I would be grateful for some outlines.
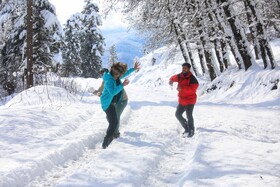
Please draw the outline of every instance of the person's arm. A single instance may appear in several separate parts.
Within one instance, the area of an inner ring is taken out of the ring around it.
[[[102,83],[98,89],[97,88],[97,92],[102,92],[104,88],[104,81],[102,81]]]
[[[131,74],[131,73],[135,71],[135,69],[134,68],[130,68],[128,71],[127,70],[123,76],[122,75],[120,79],[122,79],[126,77]]]
[[[137,62],[135,63],[133,68],[131,68],[127,71],[126,72],[121,78],[122,79],[126,77],[131,74],[131,73],[135,71],[136,72],[138,72],[140,69],[140,62]]]
[[[98,89],[97,91],[100,92],[102,92],[104,88],[104,81],[102,81],[102,83]]]
[[[99,96],[101,96],[102,92],[104,88],[104,81],[102,81],[102,83],[98,89],[96,90],[94,90],[93,94]]]
[[[174,82],[178,82],[178,75],[174,75],[170,77],[169,81],[169,85],[171,85],[172,87],[173,83]]]
[[[105,81],[104,88],[105,89],[107,90],[110,95],[114,96],[120,92],[123,88],[124,87],[122,83],[117,86],[115,85],[113,81],[109,80],[107,81]]]

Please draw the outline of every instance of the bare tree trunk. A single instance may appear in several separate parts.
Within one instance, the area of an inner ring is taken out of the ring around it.
[[[33,39],[32,41],[33,35],[33,27],[32,29],[33,24],[32,11],[32,7],[33,1],[31,0],[27,0],[27,15],[26,19],[27,31],[27,40],[26,38],[27,46],[26,52],[27,64],[27,73],[26,78],[27,76],[26,84],[26,88],[34,87],[33,86]]]
[[[211,50],[209,46],[207,44],[206,37],[205,39],[205,34],[202,27],[201,20],[202,22],[201,18],[197,18],[198,20],[197,22],[198,24],[200,40],[202,44],[202,49],[203,47],[206,63],[209,73],[209,75],[212,82],[217,76],[215,72],[214,66],[212,60],[213,59],[211,54]]]
[[[278,32],[280,33],[280,29],[279,24],[278,26],[276,22],[274,22],[273,25],[274,29]]]
[[[271,69],[274,69],[276,64],[274,58],[273,54],[268,41],[263,24],[263,22],[259,15],[255,6],[255,3],[250,0],[246,0],[245,2],[247,2],[244,4],[247,4],[251,11],[253,16],[254,16],[254,20],[256,20],[257,24],[256,28],[257,30],[257,38],[259,38],[259,41],[261,50],[261,54],[264,64],[264,68],[268,67],[267,66],[267,57],[269,58],[271,66]]]
[[[224,2],[223,9],[229,23],[231,29],[239,52],[242,58],[242,60],[246,71],[249,67],[251,67],[254,60],[251,55],[247,39],[245,38],[245,34],[244,32],[238,23],[239,20],[238,19],[235,15],[232,15],[231,10],[227,2],[227,0],[220,0],[220,3],[223,4]]]
[[[278,7],[280,8],[280,0],[277,0]]]
[[[209,9],[211,5],[210,6],[211,1],[207,0],[205,0],[205,4],[207,9],[208,9],[208,17],[210,21],[211,23],[212,21],[213,26],[211,26],[211,33],[208,34],[210,35],[214,35],[211,37],[210,38],[214,37],[214,40],[212,41],[214,44],[215,54],[217,58],[219,66],[220,73],[221,72],[225,71],[224,70],[224,66],[222,61],[223,61],[221,53],[220,42],[217,38],[216,32],[217,33],[218,33],[217,29],[215,27],[217,24],[215,17],[212,12],[213,11]],[[215,26],[214,24],[215,23]]]
[[[194,58],[192,53],[191,50],[190,43],[188,42],[185,42],[185,43],[189,57],[189,59],[193,67],[194,71],[197,76],[198,72],[196,68],[196,66],[194,62]],[[186,41],[186,37],[185,40]]]
[[[245,9],[248,22],[248,23],[250,26],[249,25],[250,34],[250,38],[252,41],[254,47],[255,57],[256,59],[260,59],[259,54],[259,50],[260,52],[259,47],[260,47],[258,42],[256,40],[256,35],[257,35],[255,26],[252,26],[253,23],[252,16],[249,12],[248,9],[248,2],[247,4],[245,0]]]
[[[185,62],[190,63],[186,52],[183,45],[183,41],[180,36],[179,34],[178,27],[177,28],[176,23],[173,22],[173,24],[172,22],[173,28],[175,32],[178,42],[178,43],[180,47],[181,52],[185,61]]]
[[[193,70],[196,76],[197,74],[198,76],[198,71],[196,65],[195,65],[193,56],[191,50],[190,44],[191,43],[187,42],[187,38],[185,34],[184,35],[183,30],[181,26],[182,25],[177,24],[180,34],[180,35],[182,38],[185,44],[185,45],[188,55],[189,58],[187,59],[189,60],[191,65],[192,65]]]
[[[240,54],[239,50],[238,50],[236,45],[232,38],[233,37],[228,36],[230,37],[227,37],[229,48],[230,46],[231,51],[233,54],[236,60],[237,65],[240,71],[241,68],[242,70],[242,58]]]
[[[198,48],[197,46],[198,54],[199,57],[202,70],[202,73],[205,74],[206,72],[206,68],[204,62],[204,56],[203,51],[201,47],[202,46],[201,42],[197,42],[197,44]]]
[[[194,63],[192,55],[187,49],[188,46],[185,46],[186,42],[186,37],[183,33],[182,31],[182,27],[177,23],[176,22],[176,18],[171,18],[172,20],[172,26],[175,32],[176,38],[177,36],[178,43],[180,47],[180,49],[184,59],[184,61],[192,65],[193,69],[195,75],[198,75],[198,72]],[[170,15],[171,15],[171,10],[168,3],[168,7],[167,8]],[[189,56],[189,54],[192,59],[190,61]]]
[[[216,9],[214,9],[214,14],[218,23],[219,30],[223,32],[222,33],[225,35],[221,38],[221,44],[223,60],[224,65],[227,70],[228,68],[230,63],[229,58],[229,53],[227,49],[227,46],[229,46],[237,64],[238,68],[241,69],[242,67],[241,65],[242,61],[240,57],[239,52],[236,53],[233,46],[236,45],[231,41],[233,41],[227,32],[225,32],[226,27],[227,27],[224,20],[222,18],[222,13],[220,8]],[[212,6],[217,6],[217,3],[216,3],[212,1]]]
[[[228,53],[226,48],[227,46],[227,44],[225,40],[223,39],[221,39],[221,42],[222,56],[225,69],[228,69],[229,65]]]
[[[219,65],[220,72],[223,72],[224,70],[224,64],[222,62],[222,58],[221,51],[220,47],[219,42],[216,38],[214,41],[215,52]]]

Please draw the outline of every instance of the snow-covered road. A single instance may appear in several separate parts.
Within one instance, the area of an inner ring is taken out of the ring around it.
[[[30,98],[28,102],[16,102],[17,97],[9,103],[10,107],[4,106],[0,107],[0,186],[6,187],[17,186],[58,186],[62,187],[71,186],[141,186],[162,187],[193,186],[280,186],[280,111],[276,110],[251,106],[213,104],[199,101],[194,110],[196,133],[192,139],[181,137],[182,130],[174,115],[177,103],[176,90],[159,89],[151,90],[130,85],[127,90],[129,97],[129,103],[121,118],[121,137],[113,141],[111,145],[105,150],[100,148],[107,126],[105,114],[100,108],[99,99],[95,96],[84,96],[82,102],[71,96],[62,89],[58,88],[49,88],[48,96],[44,96],[43,88],[37,88],[33,93],[29,92],[18,98]],[[34,97],[40,95],[40,100],[35,102]]]

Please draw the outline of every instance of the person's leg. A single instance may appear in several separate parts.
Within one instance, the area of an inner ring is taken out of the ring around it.
[[[188,137],[192,137],[194,134],[194,124],[193,113],[194,105],[187,105],[186,107],[186,111],[188,122],[189,132]]]
[[[127,105],[128,100],[123,100],[123,101],[116,105],[116,110],[118,121],[118,125],[117,123],[116,129],[114,133],[114,137],[117,138],[118,138],[120,134],[119,131],[120,120],[121,114],[122,114],[124,110]]]
[[[179,104],[178,104],[175,115],[178,120],[182,126],[185,130],[185,132],[188,132],[188,127],[186,119],[181,115],[186,111],[186,108],[183,106]]]
[[[108,120],[109,124],[108,129],[107,127],[106,137],[105,135],[104,140],[102,146],[104,149],[111,143],[113,139],[113,135],[115,131],[117,123],[118,123],[118,120],[115,107],[114,105],[110,105],[108,109],[105,111],[107,120]]]

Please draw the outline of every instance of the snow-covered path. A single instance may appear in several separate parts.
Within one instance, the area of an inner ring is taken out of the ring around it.
[[[93,186],[150,186],[154,187],[197,186],[280,186],[280,136],[280,111],[249,106],[220,105],[200,102],[196,105],[194,113],[196,130],[195,136],[190,139],[181,137],[182,130],[174,115],[177,103],[176,91],[163,89],[153,90],[145,90],[145,88],[138,88],[131,85],[127,90],[130,100],[121,120],[121,137],[113,141],[106,151],[100,148],[107,126],[104,112],[100,108],[99,99],[94,96],[85,97],[82,102],[73,99],[70,103],[59,103],[60,108],[56,110],[54,102],[50,105],[44,102],[43,110],[41,105],[32,105],[24,110],[11,107],[7,109],[1,108],[0,113],[0,143],[1,150],[0,165],[0,186]],[[26,120],[30,122],[27,118],[33,119],[34,123],[22,123],[20,128],[17,122]]]

